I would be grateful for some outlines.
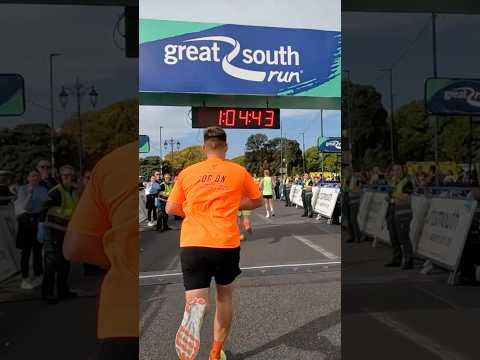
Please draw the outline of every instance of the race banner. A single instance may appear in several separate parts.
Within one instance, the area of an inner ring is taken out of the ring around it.
[[[312,193],[315,189],[316,192],[312,198],[312,206],[314,211],[319,214],[325,217],[330,218],[332,217],[337,201],[338,197],[340,193],[340,189],[332,187],[312,187]]]
[[[341,94],[341,32],[335,31],[212,23],[208,23],[147,19],[140,19],[139,50],[139,82],[140,92],[152,92],[248,95],[283,96],[300,96],[339,98]]]
[[[441,78],[428,78],[425,83],[425,108],[429,114],[438,115],[480,115],[480,79],[463,79]]]
[[[333,137],[327,138],[323,137],[319,137],[318,140],[318,151],[321,153],[341,153],[341,138],[339,137]]]
[[[22,76],[18,74],[0,74],[0,116],[18,116],[22,115],[25,111],[25,97],[24,80]]]
[[[291,186],[290,195],[290,200],[293,204],[304,207],[303,206],[303,204],[301,196],[302,194],[302,186],[298,185],[293,185]]]
[[[145,135],[139,135],[139,153],[149,153],[150,151],[150,145],[149,136]]]
[[[451,199],[433,198],[424,221],[423,230],[419,239],[417,247],[417,253],[450,270],[455,270],[458,266],[477,205],[477,201],[469,199]]]

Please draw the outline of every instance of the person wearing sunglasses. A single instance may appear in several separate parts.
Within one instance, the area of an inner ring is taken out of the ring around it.
[[[47,189],[48,190],[50,190],[57,185],[57,182],[52,175],[52,167],[50,161],[42,159],[37,162],[36,170],[37,170],[40,175],[40,180],[39,185]]]
[[[75,176],[75,169],[69,165],[65,165],[60,168],[60,183],[54,187],[49,192],[49,198],[45,203],[45,208],[47,212],[45,226],[48,230],[49,234],[45,242],[45,250],[44,254],[45,262],[45,267],[42,288],[42,296],[45,301],[50,304],[55,304],[64,299],[76,298],[77,294],[71,291],[68,284],[68,278],[70,270],[70,262],[66,260],[63,254],[63,243],[66,231],[70,220],[77,205],[79,198],[78,193],[74,186],[73,180]],[[55,284],[57,291],[55,295]]]

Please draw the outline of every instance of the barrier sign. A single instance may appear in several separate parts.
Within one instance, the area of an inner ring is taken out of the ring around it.
[[[312,207],[315,212],[325,217],[330,218],[332,217],[337,201],[338,197],[340,193],[340,189],[331,187],[313,187],[312,190],[313,195],[312,200]]]
[[[302,186],[298,185],[292,185],[291,188],[289,196],[290,196],[290,200],[293,204],[304,207],[303,206],[303,204],[301,196],[302,194]]]
[[[367,191],[366,192],[362,192],[360,200],[359,209],[357,215],[357,223],[361,232],[365,232],[366,226],[366,222],[368,215],[369,208],[371,200],[372,200],[373,192]]]
[[[319,152],[324,153],[341,153],[341,139],[340,137],[336,137],[326,138],[319,137],[318,140],[318,146]]]
[[[428,197],[416,195],[412,195],[411,199],[412,219],[410,225],[410,238],[412,245],[412,250],[416,251],[419,240],[422,233],[423,227],[428,210],[430,205],[430,201]]]
[[[384,199],[387,197],[387,193],[383,192],[375,192],[371,194],[371,199],[369,205],[368,214],[365,221],[365,228],[364,232],[371,235],[378,239],[388,242],[390,242],[386,219],[388,208],[388,202]]]
[[[0,74],[0,116],[18,116],[22,115],[25,111],[25,99],[24,80],[22,76],[18,74]]]
[[[141,92],[155,92],[248,95],[332,97],[341,97],[340,63],[341,55],[341,36],[339,31],[333,31],[208,23],[200,23],[147,19],[140,19],[140,48],[139,83]]]
[[[438,78],[431,78],[426,80],[425,85],[425,107],[428,113],[436,115],[480,115],[480,79],[460,79]]]
[[[429,209],[424,221],[423,230],[417,246],[417,253],[451,270],[455,270],[459,263],[471,224],[477,205],[477,201],[473,200],[432,198]]]
[[[17,223],[14,210],[12,205],[0,206],[0,282],[19,271],[18,250],[15,246],[16,235],[17,231]]]

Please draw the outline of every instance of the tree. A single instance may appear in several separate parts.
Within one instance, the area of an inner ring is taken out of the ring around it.
[[[247,170],[253,174],[260,174],[267,156],[266,151],[266,144],[268,141],[268,137],[263,134],[255,134],[249,136],[247,140],[246,146],[245,157],[245,162]]]
[[[191,146],[178,151],[173,153],[173,163],[176,172],[196,163],[205,160],[206,158],[201,146]]]
[[[131,99],[118,102],[99,110],[81,113],[84,150],[84,155],[87,162],[95,163],[100,159],[113,150],[130,142],[138,140],[138,99]],[[69,136],[78,142],[80,131],[80,125],[77,117],[74,116],[65,122],[61,134]]]
[[[382,104],[382,98],[380,93],[372,86],[359,85],[345,80],[342,84],[342,144],[348,144],[348,137],[352,136],[353,147],[352,150],[352,159],[354,167],[359,167],[378,165],[386,165],[379,162],[385,158],[383,152],[388,152],[390,148],[389,143],[389,125],[387,122],[387,113]],[[348,134],[348,126],[350,117],[352,121],[352,134]]]
[[[242,155],[235,157],[230,160],[242,166],[245,166],[245,155]]]
[[[263,134],[256,134],[251,136],[247,139],[245,157],[245,166],[251,173],[261,175],[266,168],[273,174],[277,175],[280,173],[281,163],[281,149],[282,143],[281,138],[274,138],[269,141],[267,136]],[[298,142],[294,140],[283,139],[283,157],[285,161],[285,165],[288,167],[289,171],[294,168],[297,169],[302,162],[302,153]]]

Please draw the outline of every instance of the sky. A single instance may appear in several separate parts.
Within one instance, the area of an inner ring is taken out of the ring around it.
[[[373,85],[382,93],[385,107],[389,110],[389,80],[386,72],[382,73],[380,69],[393,67],[394,108],[415,99],[423,99],[424,83],[425,79],[433,76],[432,35],[431,28],[431,15],[427,14],[358,13],[343,13],[342,18],[343,70],[349,70],[352,82]],[[437,18],[437,45],[438,77],[480,78],[480,54],[477,46],[480,42],[480,33],[478,29],[480,15],[460,15],[440,14]]]
[[[118,18],[123,12],[123,7],[97,6],[88,6],[16,5],[0,4],[0,23],[3,30],[0,36],[2,47],[0,59],[0,73],[19,73],[24,77],[26,89],[26,112],[23,116],[1,118],[0,127],[11,127],[21,123],[50,123],[49,53],[62,53],[62,56],[54,58],[54,104],[56,125],[60,126],[63,122],[75,109],[75,102],[71,95],[65,111],[61,107],[58,95],[63,84],[68,86],[75,82],[76,75],[88,88],[93,84],[99,94],[97,108],[101,108],[117,101],[137,97],[138,59],[125,58],[124,51],[117,47],[113,40],[113,30]],[[83,97],[82,110],[92,110],[88,97]],[[116,39],[123,47],[123,40]]]
[[[151,153],[141,155],[142,157],[160,155],[159,141],[160,135],[160,126],[162,126],[162,141],[173,138],[175,142],[180,141],[181,148],[202,144],[202,129],[192,129],[189,114],[190,107],[170,107],[140,106],[140,134],[150,136]],[[302,148],[302,132],[304,132],[306,149],[317,144],[317,139],[321,134],[321,110],[301,110],[283,109],[280,114],[283,137],[298,141]],[[280,137],[281,130],[258,130],[237,129],[233,130],[226,130],[229,146],[228,158],[232,158],[243,154],[245,150],[245,144],[249,135],[263,133],[269,138]],[[323,133],[325,137],[340,136],[341,118],[340,111],[323,111]],[[163,157],[165,155],[165,150],[162,144]]]

